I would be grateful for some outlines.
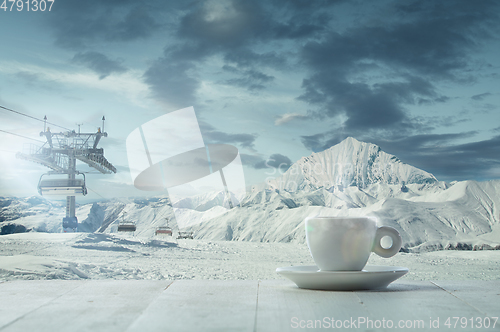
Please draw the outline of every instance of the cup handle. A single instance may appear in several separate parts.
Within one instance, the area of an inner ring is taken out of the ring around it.
[[[378,255],[384,258],[388,258],[393,256],[398,253],[401,247],[402,243],[402,239],[398,231],[392,227],[384,226],[380,226],[377,230],[375,237],[374,244],[372,250],[374,252]],[[381,246],[381,239],[386,236],[389,236],[392,240],[392,246],[386,249]]]

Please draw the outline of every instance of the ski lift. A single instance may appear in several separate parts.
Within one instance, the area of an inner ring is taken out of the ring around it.
[[[122,216],[122,220],[119,223],[117,231],[120,232],[135,232],[136,230],[136,226],[134,222],[130,221],[125,221],[125,216],[126,212],[123,212]]]
[[[170,227],[160,226],[159,228],[158,226],[155,232],[155,235],[165,235],[172,236],[172,229],[171,231]]]
[[[132,222],[126,221],[128,222],[123,221],[119,223],[118,228],[118,232],[135,232],[136,230],[136,225]]]
[[[55,178],[44,179],[44,175],[45,176],[54,174],[49,173],[41,175],[38,185],[38,191],[42,196],[47,195],[54,195],[75,196],[86,195],[87,191],[85,177],[84,173],[78,173],[84,177],[81,179]]]
[[[193,233],[192,231],[179,231],[178,234],[177,239],[192,239],[194,238]]]
[[[167,222],[166,226],[161,226],[156,228],[155,235],[167,235],[171,236],[173,235],[172,230],[169,226],[168,223],[168,218],[166,218]]]

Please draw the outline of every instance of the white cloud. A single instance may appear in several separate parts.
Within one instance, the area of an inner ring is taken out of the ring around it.
[[[38,79],[39,83],[43,85],[51,84],[55,87],[60,86],[67,86],[73,88],[83,88],[106,91],[124,98],[128,100],[134,104],[142,107],[149,94],[149,89],[142,79],[142,72],[137,70],[130,70],[124,73],[111,75],[103,79],[99,79],[99,76],[90,70],[82,69],[75,70],[74,66],[68,66],[69,70],[63,70],[52,68],[41,67],[34,65],[10,61],[8,62],[0,62],[0,73],[11,75],[15,75],[21,72]]]
[[[302,120],[307,119],[307,116],[296,113],[285,113],[287,114],[280,115],[276,118],[275,123],[276,126],[279,126],[294,120]]]

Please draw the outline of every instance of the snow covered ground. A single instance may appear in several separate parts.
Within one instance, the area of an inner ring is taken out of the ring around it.
[[[188,279],[248,279],[252,280],[282,279],[274,270],[278,267],[297,265],[315,265],[304,243],[269,243],[233,241],[179,240],[163,237],[135,237],[131,235],[91,233],[75,233],[71,234],[30,232],[0,236],[0,280],[31,279]],[[496,250],[470,251],[447,250],[422,253],[400,253],[390,259],[384,259],[372,254],[368,264],[409,267],[410,271],[404,278],[412,280],[487,280],[500,279],[500,251]]]

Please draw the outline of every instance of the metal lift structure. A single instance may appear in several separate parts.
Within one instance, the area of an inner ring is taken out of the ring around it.
[[[63,220],[63,232],[76,232],[78,228],[78,221],[75,215],[75,196],[81,196],[87,194],[85,174],[76,169],[76,161],[78,160],[104,174],[116,173],[116,169],[104,156],[104,150],[98,147],[99,142],[102,137],[107,137],[107,133],[104,130],[104,125],[105,117],[103,116],[103,132],[99,127],[96,133],[84,133],[72,131],[53,133],[44,123],[44,130],[39,135],[46,137],[46,142],[41,146],[30,144],[28,153],[17,153],[15,157],[44,165],[52,170],[47,173],[42,175],[38,184],[38,191],[42,196],[49,195],[59,195],[66,196],[66,216]],[[44,117],[45,123],[48,118]]]

